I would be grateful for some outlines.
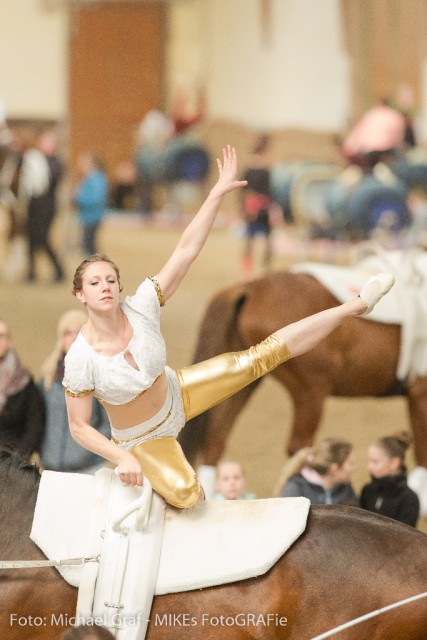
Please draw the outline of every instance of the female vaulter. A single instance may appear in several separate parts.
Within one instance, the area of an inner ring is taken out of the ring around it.
[[[144,476],[148,477],[154,490],[170,504],[179,508],[193,507],[203,495],[203,491],[176,438],[186,421],[233,394],[287,360],[311,349],[348,318],[368,313],[394,283],[392,274],[379,274],[368,280],[356,298],[279,329],[262,342],[244,351],[224,354],[176,371],[167,366],[165,343],[160,331],[160,309],[175,292],[205,243],[225,194],[245,185],[245,181],[237,180],[237,159],[235,149],[229,146],[223,151],[223,161],[218,160],[219,178],[196,215],[184,231],[173,253],[157,275],[145,279],[134,294],[119,302],[121,288],[119,270],[107,256],[97,254],[88,258],[77,268],[73,283],[73,293],[86,308],[89,319],[66,355],[64,385],[71,432],[77,443],[115,464],[121,480],[126,485],[142,485]],[[111,440],[91,427],[90,420],[93,396],[97,397],[107,411],[111,425]]]

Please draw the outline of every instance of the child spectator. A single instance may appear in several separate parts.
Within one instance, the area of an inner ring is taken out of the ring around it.
[[[97,237],[100,225],[105,216],[108,202],[109,189],[107,177],[104,169],[102,160],[95,154],[91,152],[85,152],[80,154],[77,160],[77,164],[81,179],[75,190],[73,197],[73,203],[77,208],[82,231],[82,247],[85,257],[95,254],[97,250]]]
[[[243,189],[242,200],[242,206],[245,225],[245,243],[243,255],[243,275],[246,280],[250,280],[254,274],[254,242],[257,235],[263,236],[264,242],[263,269],[269,269],[271,265],[272,250],[271,245],[271,229],[269,209],[271,205],[270,170],[270,163],[267,153],[269,138],[264,135],[259,139],[252,152],[249,165],[244,174],[243,179],[247,181],[247,186]]]
[[[255,499],[256,495],[253,493],[249,493],[245,492],[246,484],[246,478],[244,470],[240,463],[232,461],[225,460],[219,462],[217,466],[217,475],[216,486],[217,492],[213,495],[213,500],[234,500],[238,499],[242,500],[247,499]]]

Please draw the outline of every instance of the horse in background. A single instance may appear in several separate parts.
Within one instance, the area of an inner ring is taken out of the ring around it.
[[[407,398],[417,465],[427,468],[427,377],[419,378],[404,390],[396,376],[401,330],[399,325],[371,322],[361,318],[352,318],[335,330],[313,350],[281,365],[270,374],[289,392],[293,407],[291,430],[286,449],[289,454],[312,444],[321,419],[325,401],[330,396],[355,398],[360,397],[382,397],[404,394]],[[311,276],[283,271],[272,273],[251,282],[230,287],[215,295],[208,306],[201,324],[193,362],[202,361],[223,352],[247,349],[281,327],[338,304],[338,302],[326,288]],[[260,379],[211,409],[188,422],[179,439],[190,462],[214,466],[221,456],[236,418],[262,380]]]
[[[214,587],[154,597],[146,640],[180,640],[190,637],[194,640],[244,640],[249,637],[273,640],[308,640],[337,626],[381,608],[423,594],[427,587],[427,536],[413,528],[356,508],[337,506],[315,506],[310,509],[306,530],[269,571],[261,576]],[[25,569],[0,569],[0,637],[6,640],[59,640],[66,629],[74,624],[77,590],[68,584],[53,567]],[[38,471],[9,450],[0,450],[0,561],[45,559],[43,554],[29,538],[40,477]],[[425,640],[427,609],[423,601],[413,601],[366,621],[346,632],[346,638]]]

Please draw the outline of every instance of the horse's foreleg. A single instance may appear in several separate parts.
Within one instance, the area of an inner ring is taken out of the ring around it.
[[[292,395],[294,410],[293,420],[290,435],[288,440],[287,449],[288,454],[292,455],[300,449],[308,446],[312,446],[315,434],[320,423],[325,399],[325,395],[319,396],[313,391],[304,390],[304,392]]]
[[[427,378],[421,378],[414,383],[410,388],[408,392],[408,404],[410,417],[414,440],[414,447],[416,467],[409,476],[408,482],[411,487],[417,494],[420,500],[421,514],[427,517]]]
[[[408,389],[408,406],[414,440],[415,459],[417,464],[427,468],[427,376],[418,380]]]
[[[273,374],[291,396],[293,407],[293,416],[290,435],[287,444],[287,454],[292,455],[300,449],[312,445],[318,427],[321,419],[325,399],[331,392],[329,385],[325,384],[326,374],[321,381],[316,377],[311,379],[307,374],[301,377],[301,371],[292,369],[292,360],[290,363],[276,369]]]

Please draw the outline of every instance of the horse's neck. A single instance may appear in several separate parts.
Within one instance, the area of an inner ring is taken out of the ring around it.
[[[31,549],[36,546],[29,540],[38,489],[38,482],[29,487],[27,482],[23,482],[22,485],[18,482],[11,484],[9,479],[0,478],[0,521],[2,525],[0,528],[0,549],[18,549],[21,554],[23,547]]]

